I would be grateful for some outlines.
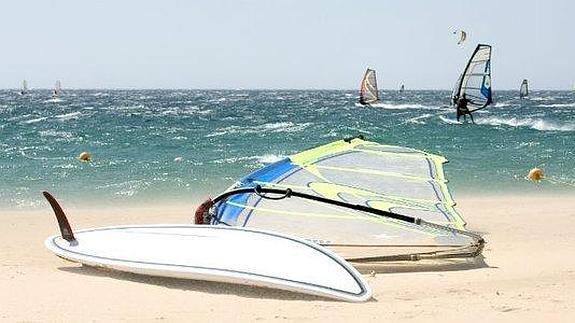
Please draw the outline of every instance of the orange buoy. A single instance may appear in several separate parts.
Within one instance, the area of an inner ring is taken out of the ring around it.
[[[84,152],[80,153],[80,154],[78,158],[83,161],[90,161],[91,159],[91,154],[88,152]]]
[[[544,177],[544,173],[542,169],[538,168],[534,168],[530,170],[527,176],[530,180],[535,181],[539,181],[543,179]]]

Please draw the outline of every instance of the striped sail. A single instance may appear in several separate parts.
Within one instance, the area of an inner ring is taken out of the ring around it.
[[[377,84],[376,75],[376,71],[368,68],[365,73],[360,86],[360,103],[365,104],[375,103],[375,102],[379,101],[378,89]]]

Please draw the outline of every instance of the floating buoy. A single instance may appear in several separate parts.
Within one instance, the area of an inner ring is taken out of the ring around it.
[[[90,161],[91,159],[91,154],[88,152],[84,152],[80,153],[80,154],[78,158],[83,161]]]
[[[183,157],[176,157],[175,159],[174,157],[174,162],[182,162],[183,161]]]
[[[544,173],[542,169],[538,168],[534,168],[530,170],[527,176],[528,178],[529,179],[533,181],[539,181],[543,179],[544,177]]]

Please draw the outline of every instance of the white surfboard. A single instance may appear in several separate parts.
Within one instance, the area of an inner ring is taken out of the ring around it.
[[[371,291],[360,273],[344,260],[329,250],[306,240],[273,232],[233,227],[197,225],[154,225],[120,226],[89,229],[72,232],[63,211],[60,216],[52,201],[47,197],[56,213],[62,234],[49,237],[45,243],[46,247],[62,258],[87,265],[108,268],[131,273],[189,279],[233,283],[281,289],[349,301],[358,302],[365,301],[371,298]]]

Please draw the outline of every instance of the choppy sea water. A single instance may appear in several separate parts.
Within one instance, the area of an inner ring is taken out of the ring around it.
[[[46,207],[40,191],[47,190],[69,203],[80,205],[138,205],[143,203],[194,202],[221,191],[248,172],[293,153],[342,138],[362,134],[371,140],[387,144],[407,146],[446,156],[451,161],[445,166],[451,189],[455,196],[459,194],[500,194],[522,192],[575,192],[575,92],[534,91],[528,99],[519,100],[517,91],[496,91],[494,106],[475,114],[476,125],[456,123],[453,109],[446,107],[450,93],[446,91],[382,91],[383,102],[369,108],[356,105],[357,91],[161,90],[68,90],[57,100],[51,99],[49,91],[38,90],[21,97],[13,90],[0,91],[0,209]],[[537,185],[525,180],[526,171],[535,166],[543,168],[550,179]],[[88,151],[94,156],[90,163],[80,162],[76,157],[83,151]]]

